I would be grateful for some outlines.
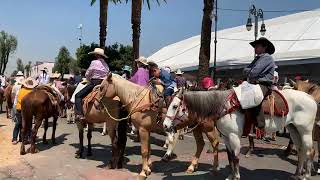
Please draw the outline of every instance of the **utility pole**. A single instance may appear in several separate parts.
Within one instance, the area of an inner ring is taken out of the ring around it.
[[[215,15],[214,13],[215,19],[215,35],[214,44],[215,42],[214,51],[214,59],[213,74],[213,78],[216,83],[216,72],[217,72],[216,68],[217,52],[217,30],[218,14],[217,10],[218,8],[218,0],[215,0]]]

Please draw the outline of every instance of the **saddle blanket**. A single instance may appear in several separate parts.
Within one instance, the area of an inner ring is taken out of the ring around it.
[[[85,87],[86,87],[86,84],[80,83],[79,83],[74,92],[70,100],[70,102],[75,103],[75,95]]]
[[[233,87],[233,88],[240,103],[242,109],[249,109],[257,106],[260,105],[264,98],[264,96],[260,86],[258,85],[251,84],[246,81],[245,81],[237,87]]]

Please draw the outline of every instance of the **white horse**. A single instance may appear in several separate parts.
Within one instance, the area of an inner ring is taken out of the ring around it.
[[[317,104],[311,96],[301,91],[289,90],[290,89],[281,91],[281,92],[288,102],[289,112],[286,117],[271,117],[267,115],[264,117],[267,119],[266,124],[266,130],[271,132],[283,129],[284,125],[288,129],[296,147],[299,152],[298,157],[298,165],[295,174],[297,176],[301,176],[303,172],[304,162],[306,166],[305,177],[307,178],[311,176],[311,167],[312,161],[311,156],[313,140],[312,139],[312,131],[317,111]],[[167,112],[167,117],[163,123],[165,129],[170,133],[174,132],[174,125],[172,121],[172,117],[178,117],[179,112],[186,108],[188,112],[200,116],[205,114],[208,116],[218,116],[221,111],[221,107],[225,107],[227,98],[230,93],[232,93],[232,89],[227,91],[189,92],[184,93],[183,100],[176,96],[170,105]],[[230,165],[232,173],[225,179],[229,180],[240,179],[239,164],[239,157],[241,145],[240,142],[240,138],[242,134],[245,121],[244,114],[239,111],[241,110],[236,110],[223,116],[216,120],[217,127],[222,135],[226,146]],[[226,105],[230,105],[229,101]]]

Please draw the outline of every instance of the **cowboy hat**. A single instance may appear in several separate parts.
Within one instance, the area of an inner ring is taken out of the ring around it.
[[[143,57],[145,56],[140,56],[139,58],[134,61],[139,62],[145,65],[148,65],[147,58]]]
[[[104,50],[100,48],[95,48],[94,51],[87,53],[90,54],[94,54],[99,55],[105,58],[109,58],[104,54]]]
[[[23,76],[23,75],[22,71],[18,71],[16,75],[17,76]]]
[[[43,71],[48,72],[48,70],[45,66],[44,68],[39,71]]]
[[[127,71],[131,73],[132,69],[130,66],[126,65],[122,68],[122,71]]]
[[[181,75],[185,72],[182,72],[179,68],[175,74],[177,75]]]
[[[62,75],[56,71],[56,72],[52,74],[51,78],[58,78]]]
[[[29,89],[32,89],[38,85],[38,82],[32,78],[28,77],[30,78],[25,79],[22,83],[23,86]]]
[[[274,54],[275,50],[275,48],[272,42],[271,42],[266,38],[263,37],[259,38],[259,39],[252,42],[250,42],[250,44],[253,48],[254,47],[258,44],[262,45],[267,47],[266,52],[271,55],[272,54]]]

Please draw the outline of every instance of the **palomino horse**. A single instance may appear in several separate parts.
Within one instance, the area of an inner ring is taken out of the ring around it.
[[[57,121],[59,114],[59,106],[60,100],[58,95],[54,91],[51,87],[43,85],[37,87],[23,98],[21,103],[22,121],[22,127],[21,131],[22,137],[22,142],[20,152],[21,156],[22,155],[26,154],[25,147],[25,137],[29,132],[32,126],[33,117],[35,117],[35,124],[32,130],[31,145],[30,149],[27,151],[33,154],[40,151],[35,147],[36,138],[38,130],[44,118],[45,119],[44,123],[44,127],[43,144],[47,144],[46,134],[48,127],[48,118],[53,117],[52,143],[55,144],[55,134]]]
[[[218,158],[218,153],[219,137],[216,131],[215,127],[214,122],[209,119],[204,120],[202,123],[198,124],[194,117],[188,116],[188,112],[184,109],[179,107],[179,103],[184,91],[183,89],[180,89],[177,95],[175,95],[169,107],[167,113],[165,117],[173,121],[174,125],[174,131],[182,129],[186,127],[190,127],[192,131],[196,141],[197,149],[192,161],[186,172],[189,173],[193,173],[197,169],[198,165],[199,158],[203,150],[205,144],[202,133],[205,133],[210,142],[213,149],[214,155],[213,171],[217,171],[219,165]],[[177,141],[172,141],[175,143]],[[177,139],[177,137],[174,138]]]
[[[137,85],[131,82],[124,79],[117,75],[113,75],[110,73],[107,77],[101,84],[97,99],[102,99],[102,97],[113,98],[117,96],[119,97],[121,102],[129,113],[128,116],[120,119],[114,119],[118,121],[125,120],[130,118],[134,126],[138,129],[141,143],[142,169],[140,176],[146,176],[151,173],[150,164],[151,166],[150,152],[151,154],[150,145],[150,135],[151,131],[163,132],[162,119],[158,122],[160,112],[152,108],[155,104],[151,102],[151,89]],[[105,111],[109,113],[109,107],[104,106]]]
[[[12,90],[13,86],[14,85],[10,84],[5,88],[4,92],[4,96],[6,101],[7,102],[6,107],[7,118],[11,118],[11,113],[13,106],[13,102],[14,100],[12,98]]]
[[[294,89],[305,92],[311,95],[315,100],[318,104],[318,107],[319,107],[320,100],[320,86],[317,85],[309,82],[308,80],[306,81],[297,80],[296,82],[292,81],[291,82],[294,87]],[[320,174],[320,108],[319,108],[318,109],[318,110],[316,118],[316,122],[314,126],[313,133],[313,139],[316,141],[318,141],[318,174]],[[292,148],[293,144],[289,144],[288,146],[289,152]]]
[[[239,157],[241,145],[240,142],[240,138],[242,134],[245,121],[244,115],[238,108],[230,112],[228,109],[232,106],[231,102],[227,100],[230,95],[234,93],[233,90],[222,91],[188,92],[184,93],[183,98],[175,100],[175,104],[172,104],[172,109],[168,109],[168,112],[177,112],[172,117],[176,118],[180,108],[186,108],[189,114],[195,115],[201,119],[212,117],[216,119],[217,127],[223,138],[226,145],[228,157],[232,173],[229,175],[228,180],[240,179],[239,164]],[[270,122],[265,124],[267,131],[275,131],[281,129],[285,126],[287,127],[294,142],[299,149],[298,164],[295,175],[298,176],[302,175],[304,164],[306,161],[306,169],[305,176],[307,177],[311,176],[311,166],[312,162],[311,155],[313,141],[312,140],[312,131],[315,118],[317,111],[317,105],[311,96],[303,92],[292,90],[283,90],[281,92],[288,102],[289,111],[286,117],[271,117],[266,115],[266,118],[270,120]],[[174,127],[171,118],[166,118],[164,122],[164,127],[169,131],[173,132]]]

